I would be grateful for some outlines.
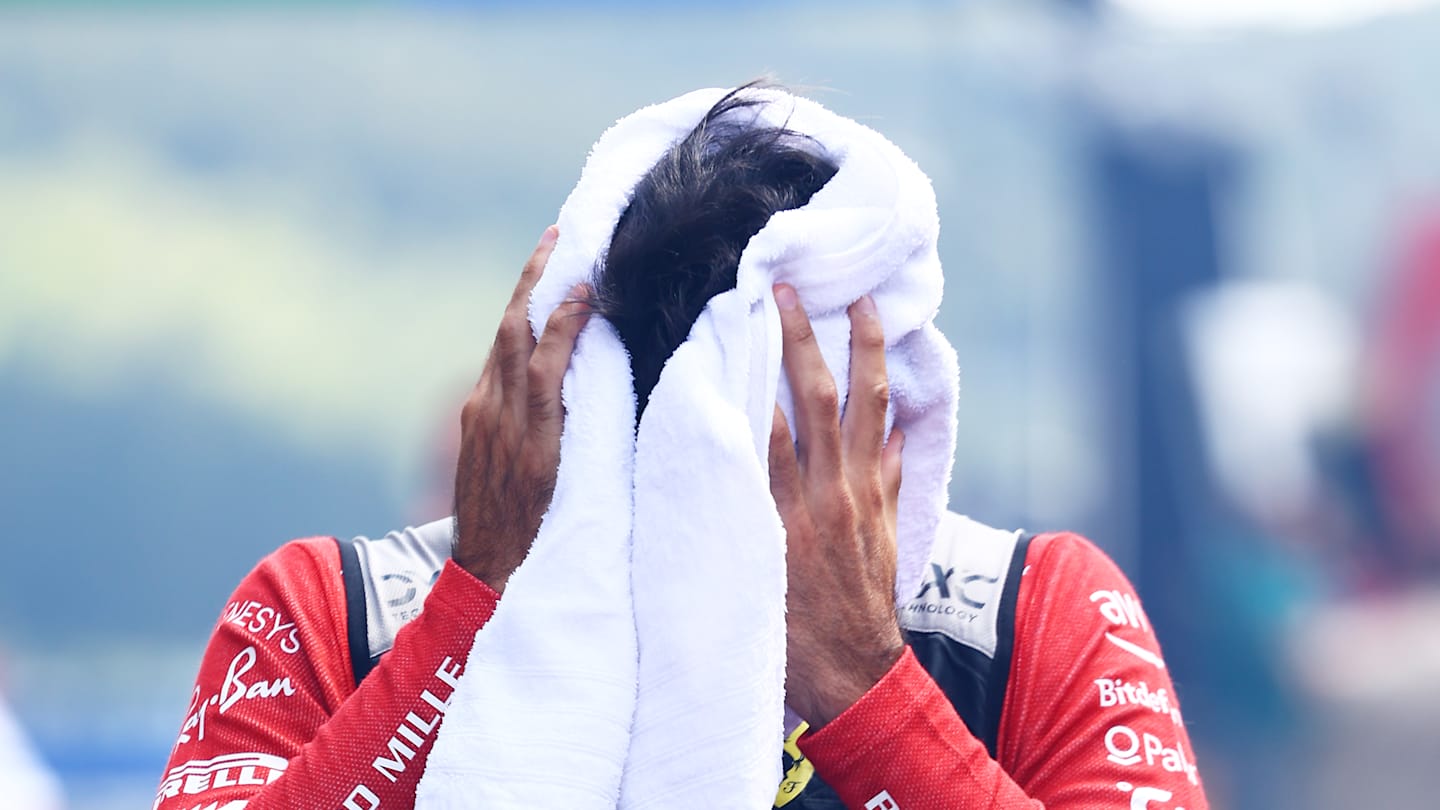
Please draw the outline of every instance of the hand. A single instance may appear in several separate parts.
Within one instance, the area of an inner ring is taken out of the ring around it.
[[[579,333],[590,313],[583,284],[549,318],[537,344],[526,316],[530,294],[541,275],[559,234],[553,225],[547,229],[523,271],[504,314],[481,376],[461,412],[461,441],[455,488],[455,562],[502,594],[509,578],[528,553],[555,489],[564,414],[560,387]]]
[[[866,296],[851,306],[851,377],[844,421],[839,418],[837,386],[822,357],[811,325],[792,288],[778,284],[774,290],[783,332],[783,360],[795,401],[798,453],[784,415],[777,406],[769,450],[771,490],[787,533],[787,652],[786,703],[814,727],[823,726],[855,702],[895,664],[905,648],[895,609],[896,527],[903,435],[897,427],[886,443],[885,424],[888,390],[882,329],[873,301]]]

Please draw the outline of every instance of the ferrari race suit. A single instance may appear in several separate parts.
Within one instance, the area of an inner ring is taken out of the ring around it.
[[[1124,575],[1100,550],[1074,534],[1025,535],[991,528],[952,513],[941,525],[923,588],[898,613],[909,647],[890,671],[856,703],[818,731],[795,730],[783,747],[784,776],[774,806],[787,809],[902,810],[996,808],[1206,810],[1207,804],[1170,676],[1147,618]],[[476,633],[489,620],[499,596],[449,559],[452,525],[448,519],[374,539],[312,538],[291,542],[266,558],[243,580],[217,621],[153,810],[399,810],[412,807],[425,762]]]

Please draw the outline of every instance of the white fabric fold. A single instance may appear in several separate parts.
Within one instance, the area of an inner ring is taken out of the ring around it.
[[[785,535],[768,487],[768,437],[775,402],[793,419],[790,391],[782,373],[779,321],[770,288],[779,281],[794,285],[811,319],[843,399],[849,366],[848,305],[865,293],[874,296],[886,334],[892,421],[907,430],[900,506],[898,596],[914,594],[945,504],[954,446],[958,373],[954,352],[933,324],[944,283],[936,250],[938,222],[930,181],[898,148],[868,128],[781,91],[747,89],[767,103],[735,113],[808,135],[840,166],[835,176],[803,208],[777,213],[744,249],[735,289],[714,297],[663,371],[636,433],[634,396],[627,355],[611,325],[593,317],[581,335],[562,389],[567,411],[556,492],[530,554],[511,579],[496,612],[477,636],[420,784],[417,808],[770,808],[780,781],[785,659]],[[668,149],[687,134],[726,90],[697,91],[625,117],[599,139],[559,217],[560,239],[530,302],[535,333],[576,282],[591,281],[635,185]]]

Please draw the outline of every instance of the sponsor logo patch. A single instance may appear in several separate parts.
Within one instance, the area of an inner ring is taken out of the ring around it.
[[[1123,792],[1131,794],[1130,801],[1130,810],[1152,810],[1152,803],[1170,801],[1173,797],[1173,793],[1163,789],[1151,787],[1137,787],[1128,782],[1117,782],[1116,787]],[[1172,810],[1184,810],[1184,807],[1176,807]]]
[[[1199,785],[1197,769],[1178,741],[1171,747],[1167,747],[1161,737],[1148,733],[1138,733],[1127,725],[1116,725],[1109,729],[1104,738],[1108,761],[1126,767],[1132,767],[1143,762],[1148,766],[1158,765],[1167,772],[1184,774],[1192,784]]]
[[[222,613],[219,624],[229,624],[245,631],[257,640],[270,644],[277,644],[279,649],[286,654],[294,654],[301,649],[295,622],[286,622],[280,611],[253,600],[231,602]]]
[[[193,760],[174,767],[167,772],[158,790],[154,806],[158,808],[162,801],[182,794],[197,795],[216,789],[235,786],[263,786],[282,776],[288,763],[283,757],[263,753],[251,752],[226,754],[207,760]],[[229,804],[221,805],[221,810],[232,810]]]
[[[1128,627],[1146,632],[1150,631],[1148,620],[1138,599],[1131,593],[1114,590],[1100,590],[1090,594],[1090,601],[1097,604],[1100,615],[1111,625],[1116,628]],[[1165,662],[1159,654],[1131,641],[1127,640],[1112,632],[1108,632],[1103,636],[1109,643],[1131,655],[1159,669],[1165,669]]]
[[[865,805],[865,810],[900,810],[899,806],[887,791],[883,790],[867,801]]]
[[[1119,678],[1102,678],[1094,680],[1098,693],[1098,704],[1100,708],[1109,708],[1123,706],[1140,706],[1158,714],[1168,715],[1176,726],[1183,725],[1179,707],[1174,703],[1168,690],[1164,688],[1152,690],[1144,680],[1132,683]]]
[[[372,769],[391,784],[397,782],[440,723],[458,686],[462,665],[445,656],[433,676],[448,687],[448,694],[442,699],[430,688],[423,689],[418,696],[418,705],[401,719],[381,752],[372,761]],[[352,787],[343,805],[344,810],[370,810],[380,804],[379,796],[363,782]]]
[[[289,676],[277,679],[252,678],[249,674],[258,660],[255,646],[249,646],[237,653],[229,665],[220,691],[206,698],[202,698],[200,687],[196,687],[180,734],[176,743],[177,747],[194,739],[204,740],[207,718],[212,710],[223,715],[242,701],[290,696],[297,692]]]

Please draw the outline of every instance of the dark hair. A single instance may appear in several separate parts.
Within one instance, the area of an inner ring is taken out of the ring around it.
[[[811,138],[785,128],[757,125],[752,109],[768,102],[743,92],[759,85],[753,82],[728,93],[710,109],[695,128],[661,157],[639,182],[616,227],[599,273],[592,301],[595,310],[614,325],[630,355],[639,412],[643,411],[666,361],[685,338],[711,297],[735,287],[740,256],[749,241],[777,211],[802,207],[839,169]]]

